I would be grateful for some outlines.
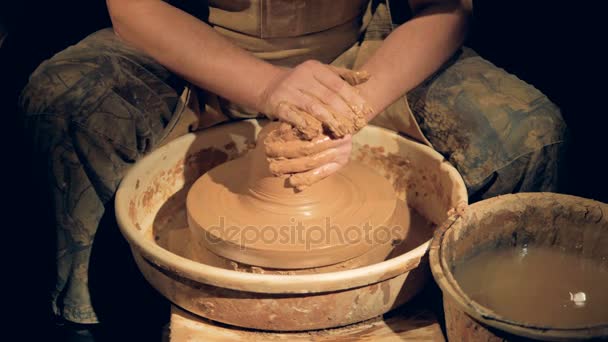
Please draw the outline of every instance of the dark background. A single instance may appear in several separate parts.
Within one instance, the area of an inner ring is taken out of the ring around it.
[[[104,1],[26,0],[11,3],[3,2],[0,9],[0,21],[7,28],[9,35],[0,49],[0,111],[2,115],[3,171],[7,174],[2,178],[5,215],[3,243],[4,261],[3,278],[8,287],[5,291],[5,312],[9,312],[17,324],[11,328],[23,325],[25,334],[47,334],[53,323],[48,308],[48,289],[52,286],[54,229],[44,224],[50,210],[44,205],[42,187],[44,180],[35,178],[22,135],[20,118],[16,110],[17,97],[28,76],[40,62],[95,31],[110,25]],[[606,40],[602,35],[601,9],[590,6],[590,2],[535,0],[474,0],[475,13],[472,30],[467,45],[475,49],[480,55],[537,87],[559,106],[570,129],[571,143],[563,192],[608,202],[608,189],[603,166],[606,153],[605,132],[603,124],[606,113],[603,72],[605,67],[599,55]],[[121,272],[109,272],[108,284],[117,283],[112,277],[121,277]],[[122,254],[117,253],[115,263],[120,264]],[[122,272],[137,272],[128,266]],[[116,292],[120,292],[120,287],[108,285]]]

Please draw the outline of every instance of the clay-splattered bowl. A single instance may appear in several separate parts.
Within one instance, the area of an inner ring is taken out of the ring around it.
[[[252,120],[222,125],[181,137],[161,147],[137,163],[123,180],[117,193],[115,205],[118,222],[123,234],[130,244],[135,260],[146,279],[161,293],[175,304],[189,311],[212,320],[248,328],[279,331],[298,331],[328,328],[362,321],[382,314],[404,303],[421,290],[430,274],[426,257],[430,239],[399,255],[395,255],[382,262],[359,268],[315,274],[266,274],[230,270],[193,260],[189,256],[189,236],[184,203],[188,189],[194,181],[211,168],[244,153],[251,148],[264,123]],[[467,205],[466,189],[459,173],[436,152],[427,146],[411,141],[385,129],[370,126],[365,128],[354,137],[353,157],[371,166],[391,181],[399,197],[437,227],[455,210]]]
[[[597,261],[602,269],[608,271],[608,204],[573,196],[550,193],[522,193],[497,197],[476,203],[468,207],[464,213],[451,217],[442,228],[437,230],[430,249],[430,261],[433,275],[443,293],[447,335],[450,340],[477,341],[521,341],[522,337],[538,340],[580,340],[594,338],[608,338],[608,316],[605,324],[591,324],[586,326],[568,327],[540,326],[528,323],[515,321],[473,301],[459,285],[452,273],[458,264],[477,253],[488,249],[521,248],[525,245],[550,247],[564,252]]]

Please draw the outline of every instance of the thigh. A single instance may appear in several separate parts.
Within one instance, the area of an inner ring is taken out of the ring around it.
[[[56,282],[52,297],[54,311],[70,321],[82,323],[98,322],[97,304],[89,293],[100,287],[89,281],[89,275],[97,273],[89,265],[93,245],[99,242],[97,232],[100,221],[111,201],[121,179],[133,162],[157,145],[168,132],[177,115],[174,111],[177,105],[182,82],[154,60],[118,39],[110,28],[93,34],[41,64],[32,75],[22,94],[20,101],[28,133],[36,151],[37,171],[41,173],[50,193],[52,202],[43,204],[53,207],[57,238],[56,255]],[[113,215],[106,215],[111,222]],[[108,225],[116,224],[108,221]]]
[[[408,99],[417,120],[423,132],[435,149],[444,155],[460,172],[469,190],[476,190],[486,182],[495,172],[506,167],[517,159],[563,141],[565,137],[566,126],[562,118],[559,108],[537,89],[480,57],[471,50],[465,48],[433,76],[408,94]]]
[[[22,111],[35,130],[39,123],[49,123],[58,130],[61,125],[68,133],[79,132],[90,133],[108,141],[133,159],[139,155],[148,151],[166,135],[166,129],[174,114],[184,82],[170,72],[150,57],[120,40],[111,29],[104,29],[93,34],[42,63],[35,71],[24,89],[20,100]]]

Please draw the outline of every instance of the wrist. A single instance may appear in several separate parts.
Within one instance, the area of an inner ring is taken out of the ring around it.
[[[259,84],[257,91],[255,105],[255,109],[260,113],[266,115],[273,109],[269,107],[269,98],[275,88],[280,81],[285,75],[289,70],[286,68],[277,66],[269,64],[270,67],[264,72],[264,76],[260,79]]]
[[[366,121],[369,122],[385,108],[385,106],[382,102],[378,95],[380,93],[376,87],[373,75],[369,80],[355,87],[359,92],[359,93],[365,100],[372,109],[366,116]]]

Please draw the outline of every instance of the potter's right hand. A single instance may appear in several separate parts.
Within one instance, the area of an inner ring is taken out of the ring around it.
[[[284,69],[269,85],[263,92],[259,108],[270,118],[277,119],[292,125],[302,134],[305,139],[310,140],[323,133],[324,127],[335,139],[354,133],[363,127],[373,111],[369,105],[354,86],[369,79],[366,73],[329,66],[317,61],[307,61],[292,69]]]
[[[301,190],[325,178],[338,171],[348,163],[352,148],[352,142],[351,135],[347,135],[341,138],[331,138],[326,135],[321,135],[309,141],[298,139],[294,135],[290,125],[282,124],[279,128],[270,132],[264,139],[265,150],[268,158],[270,171],[276,176],[288,175],[288,185]]]

